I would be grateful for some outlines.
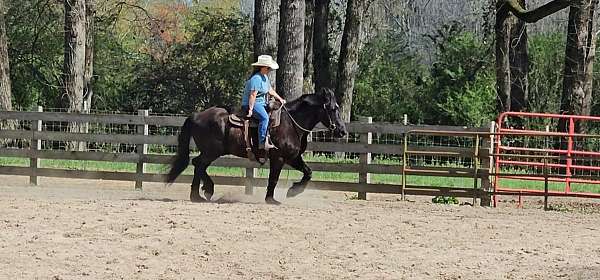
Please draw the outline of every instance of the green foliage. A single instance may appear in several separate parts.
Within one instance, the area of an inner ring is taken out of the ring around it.
[[[152,14],[154,10],[148,9],[150,14],[117,1],[108,1],[99,3],[94,34],[94,77],[93,84],[94,96],[92,105],[94,109],[114,111],[135,111],[142,108],[148,108],[156,112],[173,113],[187,113],[215,105],[223,106],[237,104],[248,70],[252,45],[252,36],[250,23],[247,18],[222,10],[210,12],[200,5],[189,7],[189,14],[186,6],[168,5],[157,6],[156,16]],[[21,1],[9,0],[7,4],[9,11],[6,18],[10,44],[9,49],[15,108],[31,109],[38,105],[46,107],[64,107],[67,101],[62,92],[62,80],[64,41],[64,18],[62,2],[32,1]],[[172,21],[184,16],[182,27]],[[156,46],[167,46],[159,51],[150,48]],[[162,23],[168,24],[162,30],[158,28]],[[170,39],[167,45],[160,40]]]
[[[408,114],[413,122],[420,122],[423,117],[423,108],[420,95],[423,91],[423,77],[426,71],[404,45],[397,43],[402,40],[392,33],[376,38],[364,48],[360,56],[360,72],[356,80],[355,89],[355,95],[353,102],[353,115],[366,116],[371,116],[377,121],[400,122],[404,114]]]
[[[528,77],[529,83],[529,110],[535,112],[546,112],[555,113],[559,112],[563,78],[565,49],[565,45],[566,39],[564,34],[554,33],[556,34],[547,34],[531,36],[528,41],[528,53],[530,64],[530,68]]]
[[[459,200],[452,196],[437,196],[433,198],[432,197],[432,202],[438,204],[459,204]]]
[[[442,124],[476,126],[485,125],[496,117],[495,101],[496,95],[491,46],[480,42],[480,39],[471,33],[465,32],[457,25],[446,26],[431,38],[437,51],[432,66],[428,71],[414,54],[403,44],[402,37],[392,33],[377,37],[364,48],[360,61],[360,72],[356,82],[353,109],[355,115],[373,116],[376,121],[384,121],[399,122],[406,113],[412,123]]]
[[[600,55],[596,55],[595,58],[594,68],[593,75],[593,83],[592,104],[591,115],[596,116],[600,115],[600,90],[596,90],[600,88],[600,72],[598,68],[599,66],[600,68]],[[598,39],[596,43],[596,46],[600,46],[600,39]],[[596,131],[600,131],[600,128],[595,127]]]
[[[176,43],[159,58],[149,56],[144,60],[134,66],[137,74],[130,90],[131,96],[125,102],[127,109],[148,108],[156,112],[177,113],[187,113],[207,108],[211,106],[227,106],[239,103],[240,96],[246,77],[252,49],[252,40],[250,22],[235,14],[211,13],[204,10],[199,10],[191,13],[187,21],[186,31],[190,36],[189,40],[183,43]]]
[[[436,57],[431,70],[431,85],[429,89],[429,97],[432,101],[427,103],[430,107],[427,111],[426,124],[437,124],[479,126],[483,125],[494,119],[496,114],[495,105],[496,96],[495,87],[495,77],[493,73],[493,63],[491,55],[491,46],[483,43],[473,33],[465,32],[458,25],[450,25],[440,30],[437,35],[431,37],[436,48]]]
[[[92,105],[94,109],[112,111],[135,111],[139,108],[126,108],[123,106],[131,96],[129,92],[131,86],[137,75],[136,70],[136,64],[141,63],[146,57],[131,47],[136,38],[125,36],[119,36],[119,32],[114,28],[114,22],[106,21],[96,21],[95,45],[93,90],[94,94]]]
[[[43,5],[39,4],[40,1],[24,1],[10,0],[5,2],[8,8],[6,19],[6,25],[9,43],[10,72],[12,81],[13,99],[15,108],[30,109],[39,104],[48,107],[57,107],[60,102],[60,90],[63,59],[63,48],[64,32],[63,27],[64,17],[61,3],[47,2]]]
[[[442,114],[449,118],[438,120],[438,123],[457,125],[478,126],[484,126],[494,119],[496,115],[495,102],[495,76],[488,73],[476,76],[474,81],[468,82],[458,88],[445,91],[445,100],[437,104],[442,111]]]

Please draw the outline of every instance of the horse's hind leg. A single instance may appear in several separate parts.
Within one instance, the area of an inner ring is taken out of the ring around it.
[[[194,177],[191,188],[190,199],[193,202],[201,202],[206,200],[201,197],[199,191],[200,187],[200,183],[203,182],[202,189],[207,200],[211,201],[210,200],[214,192],[214,184],[211,178],[207,173],[207,167],[218,157],[214,157],[202,154],[192,160],[193,165],[195,166],[194,171]]]
[[[193,181],[191,186],[190,199],[193,202],[202,202],[206,201],[205,199],[200,196],[199,192],[201,180],[200,172],[201,166],[197,165],[194,163],[195,169],[194,167],[194,172]]]

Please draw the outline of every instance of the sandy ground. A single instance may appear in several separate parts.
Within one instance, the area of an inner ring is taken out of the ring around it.
[[[176,185],[168,189],[158,185],[146,187],[143,192],[132,190],[131,183],[97,181],[59,180],[42,178],[42,187],[27,187],[25,177],[0,176],[0,279],[600,279],[600,210],[600,201],[585,200],[584,211],[541,211],[537,202],[526,204],[526,209],[518,209],[509,203],[497,209],[466,206],[436,205],[428,202],[429,198],[415,198],[413,202],[399,201],[396,196],[369,196],[369,201],[350,200],[348,194],[309,191],[296,199],[284,200],[285,189],[278,189],[277,196],[285,203],[279,207],[262,204],[263,192],[257,190],[255,196],[244,196],[241,187],[217,187],[218,203],[193,204],[187,201],[188,186]]]

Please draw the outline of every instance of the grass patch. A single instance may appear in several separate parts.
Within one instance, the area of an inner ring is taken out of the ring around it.
[[[49,168],[75,170],[123,172],[136,172],[136,163],[68,160],[40,159],[41,168]],[[473,188],[473,178],[420,176],[410,175],[407,179],[407,185]],[[313,172],[313,179],[320,181],[345,182],[358,182],[358,173],[328,172]],[[500,185],[504,188],[544,190],[544,181],[539,181],[508,179],[500,179]],[[238,177],[245,176],[245,168],[233,167],[224,167],[210,166],[207,172],[212,176],[227,176]],[[403,176],[392,174],[371,174],[371,182],[377,184],[390,184],[401,185]],[[357,164],[359,159],[341,159],[333,157],[317,156],[310,155],[305,157],[305,161],[347,164]],[[0,157],[0,166],[10,166],[29,167],[29,158]],[[573,183],[571,187],[573,192],[600,193],[600,185]],[[282,170],[279,180],[299,180],[302,176],[301,172],[293,170]],[[168,165],[158,164],[146,164],[146,172],[160,174],[168,172]],[[549,189],[555,191],[564,191],[565,183],[555,182],[549,182]],[[269,171],[260,167],[257,171],[257,178],[268,178]],[[398,160],[379,160],[373,163],[381,164],[400,165]],[[189,166],[182,174],[193,175],[193,166]],[[481,187],[481,179],[476,183]]]

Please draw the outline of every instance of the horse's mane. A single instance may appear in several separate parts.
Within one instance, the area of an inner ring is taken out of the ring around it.
[[[323,104],[323,97],[317,94],[303,94],[303,95],[294,100],[291,101],[285,104],[285,106],[288,110],[293,111],[298,110],[302,104],[307,103],[305,104],[320,106]]]

